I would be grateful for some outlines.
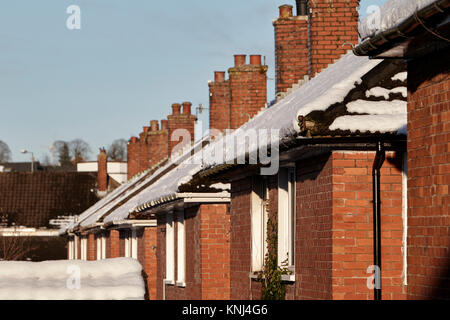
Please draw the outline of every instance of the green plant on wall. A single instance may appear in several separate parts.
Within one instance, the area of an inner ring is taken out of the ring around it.
[[[278,254],[277,256],[278,243],[277,224],[276,219],[268,219],[267,226],[267,252],[265,256],[264,264],[262,273],[260,275],[260,280],[262,284],[262,300],[285,300],[286,288],[286,284],[282,280],[282,276],[290,274],[290,272],[287,267],[288,265],[288,260],[284,261],[280,267],[278,264]]]

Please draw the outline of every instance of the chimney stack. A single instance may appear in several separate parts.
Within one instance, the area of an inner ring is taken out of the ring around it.
[[[261,65],[261,55],[250,55],[250,64],[245,64],[245,55],[235,55],[235,67],[229,69],[230,103],[230,129],[236,129],[240,127],[259,112],[267,103],[267,66]]]
[[[231,128],[231,113],[230,115],[231,108],[230,85],[229,80],[225,80],[225,72],[221,71],[214,71],[214,77],[215,81],[208,84],[209,88],[209,97],[210,95],[209,104],[209,119],[210,129],[214,129],[223,132],[227,129]]]
[[[100,194],[108,192],[107,191],[108,185],[107,164],[107,154],[105,149],[101,147],[100,152],[98,156],[98,163],[97,182],[98,190]]]
[[[292,15],[293,7],[289,5],[283,5],[279,7],[279,17],[274,21],[275,35],[276,79],[276,89],[277,93],[285,92],[295,84],[301,84],[321,71],[351,49],[349,43],[358,44],[358,10],[359,0],[334,1],[326,0],[296,0],[296,16]]]
[[[196,117],[191,114],[191,108],[192,104],[189,102],[183,102],[183,114],[181,114],[181,105],[177,103],[172,105],[173,114],[168,116],[168,150],[167,154],[170,158],[172,155],[172,153],[175,147],[177,147],[180,142],[184,142],[181,137],[177,138],[179,140],[172,141],[172,138],[175,139],[174,133],[179,129],[187,130],[190,136],[190,143],[194,142],[195,127],[195,123]]]

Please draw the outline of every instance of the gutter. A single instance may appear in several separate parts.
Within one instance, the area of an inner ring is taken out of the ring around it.
[[[379,33],[365,40],[353,49],[353,53],[358,56],[374,56],[382,52],[387,50],[386,46],[392,44],[391,48],[395,42],[404,42],[421,24],[419,20],[424,24],[436,15],[438,14],[445,13],[450,7],[450,0],[437,0],[437,1],[416,12],[405,20],[399,25]]]
[[[127,228],[148,227],[156,227],[157,225],[156,220],[152,219],[154,220],[129,220],[111,221],[104,224],[105,228],[113,227],[116,226],[120,228]]]
[[[174,193],[171,195],[165,196],[158,199],[147,202],[135,208],[132,212],[140,213],[141,212],[146,211],[155,207],[179,200],[182,200],[183,203],[206,203],[215,202],[230,203],[230,193],[226,191],[218,193]]]

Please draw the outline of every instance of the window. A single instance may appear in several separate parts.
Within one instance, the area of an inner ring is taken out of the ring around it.
[[[293,267],[295,264],[295,196],[296,198],[295,189],[295,168],[290,167],[288,168],[280,168],[278,186],[278,264],[281,265],[287,263],[288,267]]]
[[[136,259],[138,259],[137,236],[137,230],[132,228],[131,232],[127,232],[127,235],[125,239],[125,257],[130,257]]]
[[[165,282],[169,284],[174,284],[174,280],[175,274],[174,270],[176,266],[174,265],[175,261],[174,232],[174,217],[173,213],[167,213],[166,218],[166,273]]]
[[[177,285],[181,286],[185,286],[185,237],[184,220],[185,222],[184,216],[184,212],[177,212]]]
[[[267,233],[267,227],[268,213],[266,207],[266,202],[268,198],[268,194],[266,177],[254,176],[252,183],[251,206],[251,215],[252,247],[252,271],[255,272],[262,271],[264,263],[264,258],[267,251],[267,245],[266,241]]]

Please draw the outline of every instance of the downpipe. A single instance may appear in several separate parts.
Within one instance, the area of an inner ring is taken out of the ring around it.
[[[376,155],[374,160],[372,173],[373,189],[373,235],[374,243],[373,247],[374,257],[375,275],[374,298],[375,301],[381,301],[382,297],[381,256],[381,209],[380,186],[380,180],[381,176],[380,171],[385,161],[386,155],[385,147],[383,142],[379,141],[378,140],[376,148]]]

